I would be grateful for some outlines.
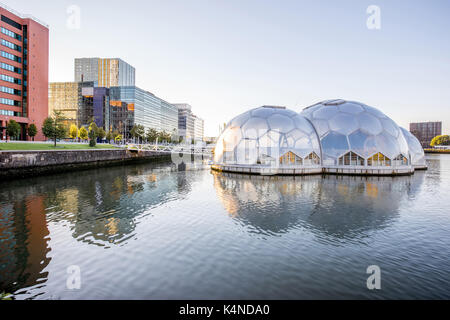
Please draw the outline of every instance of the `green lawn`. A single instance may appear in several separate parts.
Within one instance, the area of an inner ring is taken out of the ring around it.
[[[56,149],[52,143],[45,144],[39,143],[19,143],[10,142],[6,143],[0,143],[0,151],[3,150],[12,151],[19,150],[17,151],[24,150],[34,150],[32,151],[39,150],[84,150],[107,149],[115,149],[115,147],[109,144],[97,144],[96,147],[92,148],[87,144],[80,145],[76,144],[72,145],[68,144],[57,144]]]

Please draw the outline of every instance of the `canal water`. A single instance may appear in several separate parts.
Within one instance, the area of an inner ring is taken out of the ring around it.
[[[410,177],[376,178],[326,176],[292,177],[262,177],[214,173],[203,165],[145,164],[97,169],[1,183],[0,196],[0,291],[14,294],[15,299],[386,299],[391,298],[450,299],[450,155],[430,155],[427,159],[429,170]],[[367,285],[367,268],[374,265],[381,269],[381,290],[368,290]]]

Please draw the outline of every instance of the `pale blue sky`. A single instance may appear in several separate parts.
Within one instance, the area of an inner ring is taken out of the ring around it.
[[[180,1],[92,0],[39,0],[3,0],[5,4],[23,13],[30,13],[50,24],[50,81],[73,81],[73,58],[78,57],[119,57],[136,67],[137,85],[170,102],[191,104],[196,114],[205,119],[207,135],[218,135],[218,125],[251,108],[267,104],[286,106],[296,111],[322,100],[338,98],[360,101],[379,108],[401,125],[407,127],[409,122],[443,120],[445,133],[450,131],[450,1],[374,0],[285,1],[247,0],[210,1],[184,0]],[[381,30],[369,30],[366,26],[367,15],[366,10],[369,5],[378,5],[381,10]],[[81,27],[78,31],[66,28],[67,8],[75,4],[81,8]]]

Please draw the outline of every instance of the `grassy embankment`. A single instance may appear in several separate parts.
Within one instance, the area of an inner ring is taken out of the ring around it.
[[[87,144],[57,144],[56,149],[52,143],[47,144],[37,143],[19,143],[10,142],[6,143],[0,143],[0,151],[28,151],[51,150],[87,150],[110,149],[114,149],[118,148],[109,144],[98,144],[94,147],[91,147]]]

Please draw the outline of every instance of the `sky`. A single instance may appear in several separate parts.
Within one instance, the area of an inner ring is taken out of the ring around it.
[[[443,121],[443,133],[450,133],[450,0],[421,1],[407,0],[317,0],[313,1],[261,0],[146,0],[77,0],[1,0],[4,4],[22,13],[32,14],[50,25],[50,81],[74,81],[74,58],[85,57],[121,58],[136,68],[136,85],[171,103],[189,103],[193,108],[193,112],[205,120],[205,136],[218,136],[219,126],[251,108],[267,105],[283,106],[299,112],[304,108],[321,101],[338,98],[362,102],[379,109],[405,128],[413,121]],[[373,17],[367,10],[371,4],[379,8],[380,29],[369,29],[366,22]],[[79,9],[79,24],[75,23],[78,16],[74,7]]]

